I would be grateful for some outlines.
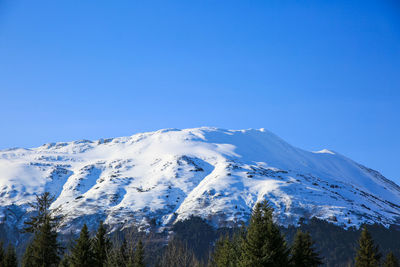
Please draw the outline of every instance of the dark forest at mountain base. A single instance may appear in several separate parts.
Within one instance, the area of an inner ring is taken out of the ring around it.
[[[309,232],[315,244],[315,248],[323,260],[325,266],[353,266],[361,230],[354,228],[345,229],[328,222],[313,218],[306,223],[303,223],[298,226],[280,227],[281,232],[286,238],[288,245],[292,243],[296,233],[299,229],[304,232]],[[198,261],[204,263],[208,262],[218,238],[227,235],[232,236],[235,232],[240,231],[240,228],[221,228],[217,229],[208,224],[206,221],[198,217],[192,217],[189,219],[178,222],[171,228],[174,241],[182,245],[188,253],[193,253]],[[168,233],[156,233],[155,229],[148,233],[140,232],[135,228],[132,228],[110,234],[110,238],[114,243],[119,244],[124,240],[132,240],[136,243],[140,238],[144,244],[144,249],[145,253],[144,258],[148,266],[155,266],[165,253],[168,240]],[[378,246],[383,256],[392,251],[397,258],[400,258],[400,227],[392,226],[388,228],[378,224],[366,226]],[[27,234],[20,234],[21,239],[16,248],[18,253],[19,258],[21,258],[30,239]],[[69,250],[76,236],[59,236],[66,250]],[[4,225],[0,225],[0,240],[2,240],[5,248],[8,246],[7,239],[9,236],[4,228]]]
[[[345,229],[323,220],[313,218],[306,223],[303,223],[297,226],[280,227],[281,232],[285,236],[288,243],[292,243],[297,230],[304,232],[309,232],[315,244],[315,248],[323,259],[325,266],[346,266],[349,264],[353,266],[361,230],[354,228]],[[188,245],[194,252],[196,256],[204,260],[207,252],[212,251],[214,242],[222,235],[231,234],[240,229],[224,228],[214,229],[203,220],[196,217],[191,217],[193,218],[177,223],[173,228],[175,236],[181,240],[188,243]],[[387,228],[379,224],[365,225],[378,246],[383,256],[392,251],[396,257],[400,258],[400,228],[397,226],[391,226]]]
[[[379,224],[364,225],[358,229],[354,227],[345,229],[328,222],[314,218],[308,221],[301,219],[297,226],[281,227],[273,221],[273,209],[266,200],[256,203],[248,224],[232,228],[215,228],[202,218],[192,217],[178,222],[162,231],[154,224],[144,232],[135,227],[125,229],[107,234],[107,226],[100,221],[97,230],[91,233],[85,223],[79,234],[61,235],[56,232],[64,216],[57,215],[57,209],[49,209],[54,197],[50,193],[46,192],[37,198],[37,202],[30,204],[35,211],[25,223],[23,231],[12,230],[4,224],[0,226],[0,267],[16,267],[18,257],[23,267],[50,266],[102,266],[106,267],[123,266],[141,267],[146,266],[191,267],[197,266],[220,267],[251,266],[287,266],[296,267],[339,266],[378,267],[383,261],[385,267],[398,266],[397,259],[400,255],[400,230],[398,226],[385,227]]]

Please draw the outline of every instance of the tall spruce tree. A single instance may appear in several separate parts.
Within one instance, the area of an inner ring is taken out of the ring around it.
[[[111,248],[111,244],[106,234],[106,229],[104,226],[103,222],[101,221],[98,228],[97,232],[93,240],[93,251],[94,261],[95,265],[100,267],[105,265],[107,261],[107,254],[110,250]]]
[[[49,220],[46,220],[35,235],[34,239],[32,243],[32,247],[33,251],[32,258],[34,265],[39,266],[57,266],[60,260],[59,254],[60,248],[57,242],[57,233],[52,227]]]
[[[88,229],[86,224],[84,224],[81,230],[80,235],[76,242],[75,246],[72,248],[70,262],[72,267],[99,267],[95,265],[95,263],[92,248],[92,243],[90,238]]]
[[[391,252],[390,252],[386,255],[383,265],[383,267],[400,267],[399,263],[397,259],[393,253]]]
[[[5,253],[3,261],[1,266],[4,267],[18,267],[18,262],[16,252],[14,247],[10,244],[7,249],[6,253]]]
[[[287,247],[284,237],[282,236],[278,227],[273,221],[272,214],[273,210],[265,199],[264,201],[257,203],[253,211],[248,228],[247,233],[242,245],[242,256],[239,265],[243,267],[262,267],[267,266],[276,267],[289,266],[289,250]]]
[[[50,209],[51,202],[55,199],[47,191],[41,195],[36,197],[36,202],[30,205],[34,208],[34,213],[29,220],[24,223],[28,226],[24,230],[27,232],[34,234],[33,240],[28,246],[25,252],[22,265],[25,267],[36,266],[57,266],[60,260],[59,256],[63,248],[57,243],[57,228],[61,219],[54,213],[59,209]]]
[[[355,266],[358,267],[378,267],[380,261],[381,255],[379,251],[378,246],[374,244],[374,242],[369,232],[366,227],[367,226],[364,226],[361,233],[359,241],[359,248],[358,248],[355,260]]]
[[[303,233],[302,231],[298,230],[294,239],[293,244],[291,248],[291,264],[296,267],[315,267],[323,264],[322,260],[313,248],[314,244],[309,233]]]
[[[61,208],[58,207],[50,210],[51,203],[54,201],[55,197],[48,192],[44,192],[44,193],[40,195],[36,195],[36,201],[32,203],[29,203],[33,211],[33,214],[30,219],[24,222],[25,225],[24,232],[31,233],[36,233],[40,228],[46,221],[50,221],[50,225],[54,228],[57,228],[63,216],[57,214]]]
[[[144,250],[142,241],[139,239],[138,243],[135,250],[134,257],[133,266],[136,267],[143,267],[145,266],[144,261]]]

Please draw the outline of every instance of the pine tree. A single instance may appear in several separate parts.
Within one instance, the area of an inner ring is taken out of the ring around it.
[[[23,230],[34,234],[33,241],[28,246],[25,252],[22,265],[25,267],[36,266],[57,266],[60,260],[59,254],[62,252],[62,248],[57,241],[57,229],[60,218],[55,215],[56,210],[50,210],[50,204],[55,198],[46,192],[36,198],[36,202],[30,205],[35,209],[35,214],[26,223],[27,227]]]
[[[106,230],[102,221],[101,221],[96,234],[93,241],[93,251],[94,261],[95,265],[100,267],[105,265],[107,261],[107,254],[111,247],[111,245],[110,241],[106,235]]]
[[[51,203],[54,201],[55,197],[48,192],[44,192],[43,194],[36,196],[36,201],[29,204],[33,210],[34,214],[30,218],[30,219],[24,222],[26,226],[23,231],[29,233],[34,233],[38,231],[43,224],[48,220],[50,221],[50,225],[54,228],[57,228],[62,218],[62,216],[56,214],[59,212],[60,208],[50,209]]]
[[[4,259],[1,266],[6,267],[18,267],[18,262],[16,254],[15,249],[12,245],[9,245],[6,252],[4,256]]]
[[[85,223],[81,230],[80,235],[76,242],[75,246],[72,248],[70,262],[71,262],[71,266],[76,267],[90,267],[95,266],[97,267],[94,262],[94,260],[92,248],[91,239],[90,240],[88,229],[86,224]]]
[[[25,267],[35,267],[34,264],[34,260],[33,255],[34,251],[33,250],[33,246],[31,242],[27,247],[23,256],[22,261],[22,266]]]
[[[386,256],[385,261],[384,259],[383,267],[400,267],[399,263],[397,259],[392,252],[389,252]]]
[[[49,220],[46,220],[35,236],[34,240],[32,244],[34,253],[33,254],[34,262],[39,266],[55,266],[59,264],[60,259],[59,255],[60,247],[57,242],[57,233],[52,227]]]
[[[358,267],[378,267],[381,256],[380,252],[379,251],[378,246],[375,245],[373,240],[370,234],[365,226],[364,226],[362,230],[361,235],[359,241],[359,246],[355,260],[355,266]]]
[[[224,236],[226,237],[222,237],[216,241],[215,247],[212,258],[212,266],[219,267],[226,267],[230,266],[231,242],[228,236]]]
[[[315,251],[313,247],[314,244],[309,233],[304,233],[298,230],[295,237],[291,250],[291,262],[293,266],[298,267],[314,267],[323,264],[322,260],[319,256]]]
[[[266,200],[257,204],[256,205],[252,214],[245,239],[242,245],[242,254],[239,266],[246,267],[259,267],[270,266],[272,267],[289,266],[289,252],[284,237],[282,236],[278,227],[273,221],[272,216],[272,209]]]
[[[135,250],[134,257],[133,266],[136,267],[143,267],[145,266],[144,261],[144,250],[143,245],[141,240],[139,240]]]
[[[240,252],[240,247],[238,246],[241,242],[239,235],[234,235],[232,240],[227,236],[221,237],[216,243],[214,251],[212,257],[212,261],[211,266],[220,267],[236,267],[238,264]]]

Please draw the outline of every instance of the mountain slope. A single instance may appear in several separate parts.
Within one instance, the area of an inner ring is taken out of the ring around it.
[[[380,222],[387,225],[400,223],[400,187],[373,170],[367,168],[341,155],[331,151],[309,152],[292,146],[266,130],[225,130],[204,127],[184,130],[171,129],[139,134],[128,137],[90,141],[86,140],[64,143],[53,143],[30,149],[13,149],[0,151],[0,221],[20,228],[27,215],[28,203],[34,200],[35,195],[48,190],[57,197],[52,207],[61,206],[66,217],[64,224],[76,229],[86,222],[93,226],[101,219],[116,228],[137,224],[146,225],[150,222],[155,222],[159,225],[168,225],[193,214],[207,219],[217,226],[230,225],[248,219],[252,206],[258,201],[265,198],[269,199],[275,210],[276,219],[282,224],[295,223],[302,217],[307,219],[313,217],[329,220],[346,227],[366,222]]]

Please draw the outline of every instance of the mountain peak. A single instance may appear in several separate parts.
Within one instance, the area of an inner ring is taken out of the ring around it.
[[[357,226],[365,222],[380,222],[385,225],[399,224],[400,212],[400,189],[396,184],[375,171],[365,167],[337,153],[326,149],[316,152],[310,152],[294,147],[272,133],[264,129],[229,130],[212,127],[202,127],[189,129],[164,129],[125,137],[102,139],[95,141],[86,140],[51,143],[31,149],[4,150],[0,152],[0,218],[7,224],[21,227],[29,212],[29,204],[39,192],[49,191],[57,197],[52,207],[60,206],[66,218],[65,225],[78,228],[85,222],[92,224],[100,219],[116,228],[128,226],[133,224],[146,225],[153,219],[161,226],[168,225],[192,215],[201,216],[217,226],[232,225],[248,219],[254,204],[263,199],[268,199],[274,208],[276,220],[283,225],[296,224],[299,219],[315,217],[331,221],[344,227]]]

